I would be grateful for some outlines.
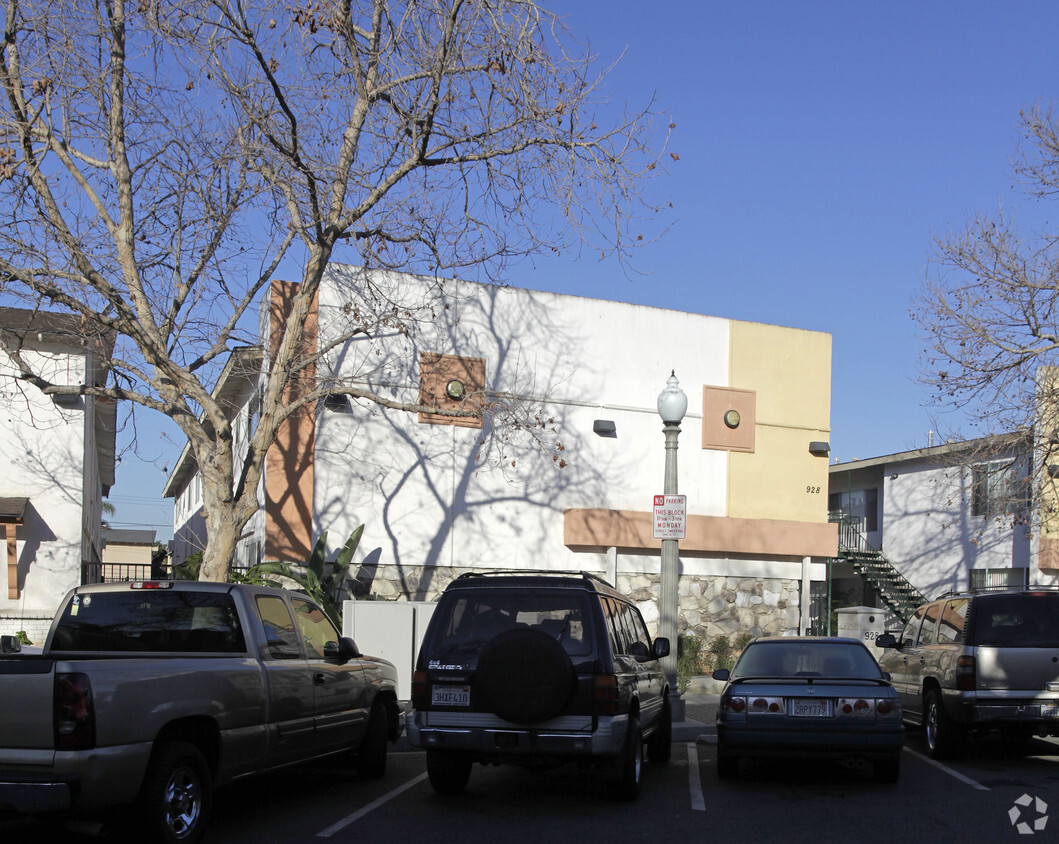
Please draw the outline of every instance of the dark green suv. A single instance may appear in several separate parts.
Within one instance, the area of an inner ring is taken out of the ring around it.
[[[463,575],[450,585],[440,599],[420,649],[412,686],[413,716],[407,730],[411,745],[427,750],[427,770],[433,789],[442,794],[459,794],[467,784],[473,764],[517,764],[538,769],[571,762],[603,768],[612,796],[632,801],[639,795],[644,746],[651,762],[669,760],[672,722],[668,685],[659,661],[671,650],[667,638],[652,641],[637,606],[604,581],[589,574],[493,573]]]
[[[877,638],[876,645],[887,648],[878,661],[900,697],[905,720],[924,726],[928,752],[937,759],[957,754],[967,733],[999,730],[1016,739],[1026,739],[1033,735],[1059,735],[1059,592],[1041,589],[950,593],[917,609],[898,638],[886,633]]]

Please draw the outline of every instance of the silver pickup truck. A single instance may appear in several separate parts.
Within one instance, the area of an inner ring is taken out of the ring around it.
[[[216,786],[268,770],[334,754],[348,754],[363,776],[381,776],[385,770],[388,742],[398,739],[402,725],[397,699],[396,668],[387,661],[360,654],[352,639],[343,637],[319,607],[304,595],[273,588],[216,583],[159,581],[100,584],[73,589],[62,602],[41,653],[0,656],[0,813],[95,812],[134,803],[146,839],[190,843],[202,837]]]

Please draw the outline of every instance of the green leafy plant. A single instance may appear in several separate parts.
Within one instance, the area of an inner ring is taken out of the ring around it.
[[[746,632],[741,632],[730,637],[720,636],[715,637],[710,643],[709,650],[713,657],[712,669],[725,668],[731,670],[742,651],[754,637]]]
[[[23,645],[32,645],[32,641],[29,639],[28,635],[25,630],[20,630],[15,634],[18,641]]]
[[[708,667],[703,658],[703,642],[693,634],[688,634],[678,638],[678,653],[677,664],[678,686],[681,693],[686,692],[689,687],[691,678],[705,674]]]
[[[353,531],[333,563],[326,563],[326,530],[319,538],[308,561],[304,567],[287,562],[268,562],[255,565],[245,577],[264,578],[272,585],[280,585],[274,582],[275,577],[285,578],[295,582],[298,588],[316,601],[336,626],[341,627],[340,594],[364,529],[363,523]]]
[[[200,550],[191,554],[185,559],[183,563],[173,566],[172,570],[174,579],[179,580],[197,580],[201,566],[204,553]]]

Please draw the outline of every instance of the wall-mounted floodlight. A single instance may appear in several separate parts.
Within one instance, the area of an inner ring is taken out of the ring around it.
[[[324,400],[324,405],[325,409],[336,412],[344,412],[350,409],[349,397],[344,394],[328,394]]]
[[[809,444],[809,452],[815,456],[828,456],[830,448],[829,442],[823,441],[811,441]]]
[[[593,423],[593,432],[602,437],[616,437],[616,425],[613,420],[597,419]]]

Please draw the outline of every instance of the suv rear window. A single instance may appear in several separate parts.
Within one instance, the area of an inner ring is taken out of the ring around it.
[[[112,652],[123,651],[244,653],[246,649],[235,605],[230,595],[223,593],[184,591],[130,591],[124,592],[103,592],[74,596],[59,621],[51,647],[52,651]]]
[[[556,639],[570,656],[585,656],[592,652],[592,643],[585,621],[588,617],[588,603],[582,593],[531,592],[510,593],[477,591],[447,602],[448,614],[439,630],[433,649],[437,655],[475,653],[500,633],[517,628],[536,629]]]
[[[981,596],[975,599],[973,608],[974,622],[974,644],[985,646],[1012,647],[1059,647],[1059,594],[1007,594],[991,596]]]

